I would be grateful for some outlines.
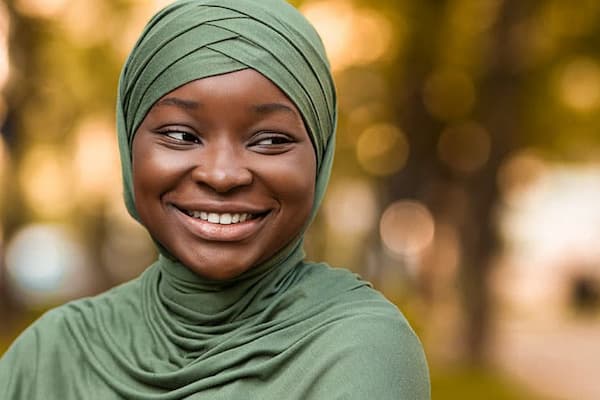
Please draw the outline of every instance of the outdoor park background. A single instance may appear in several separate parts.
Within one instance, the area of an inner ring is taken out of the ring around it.
[[[319,29],[330,55],[339,92],[340,112],[336,165],[324,208],[311,231],[307,246],[310,257],[350,268],[370,280],[404,311],[423,341],[431,367],[434,399],[600,399],[600,131],[600,2],[593,0],[414,0],[363,1],[355,0],[314,0],[295,3]],[[144,230],[129,218],[122,203],[119,164],[114,129],[114,105],[119,70],[147,18],[167,1],[133,0],[5,0],[0,5],[0,355],[26,325],[48,308],[80,296],[94,294],[138,275],[154,258],[154,249]]]

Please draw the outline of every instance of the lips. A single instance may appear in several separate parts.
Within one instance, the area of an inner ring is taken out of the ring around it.
[[[218,212],[206,210],[192,210],[172,205],[175,209],[178,218],[184,227],[193,235],[205,240],[214,241],[222,241],[226,242],[243,240],[250,237],[260,230],[266,217],[271,211],[255,212],[250,212],[250,210],[240,211]]]
[[[197,211],[181,210],[189,216],[194,218],[203,220],[211,223],[225,225],[241,223],[245,222],[245,221],[256,217],[256,215],[251,213],[245,213],[232,212],[220,213],[204,211]]]

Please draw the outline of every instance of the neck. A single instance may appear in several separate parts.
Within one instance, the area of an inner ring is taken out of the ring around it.
[[[158,286],[158,296],[168,312],[193,323],[207,323],[211,324],[229,322],[242,318],[246,318],[261,311],[267,304],[267,299],[277,292],[286,288],[294,280],[286,279],[294,273],[294,268],[305,258],[301,240],[284,249],[268,262],[251,269],[232,279],[221,281],[209,280],[198,275],[182,264],[166,256],[161,254],[157,263],[160,276]]]

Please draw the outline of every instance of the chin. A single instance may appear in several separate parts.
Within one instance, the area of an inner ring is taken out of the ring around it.
[[[258,264],[250,261],[246,263],[241,263],[233,264],[230,262],[231,258],[223,257],[223,260],[219,260],[219,257],[199,257],[192,260],[180,260],[181,263],[196,274],[206,279],[218,281],[222,281],[236,278],[236,277],[253,268]],[[208,261],[200,261],[203,259]]]

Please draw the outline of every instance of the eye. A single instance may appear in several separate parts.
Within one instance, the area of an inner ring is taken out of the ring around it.
[[[294,142],[292,138],[284,134],[278,133],[261,133],[254,138],[250,145],[250,146],[268,149],[273,148],[281,148],[285,146]]]
[[[254,143],[256,145],[266,146],[273,145],[281,145],[286,144],[291,142],[292,141],[288,138],[283,136],[273,136],[265,138],[259,140]]]
[[[174,129],[169,129],[158,132],[168,138],[178,142],[193,143],[200,143],[200,139],[194,134],[185,131]]]

